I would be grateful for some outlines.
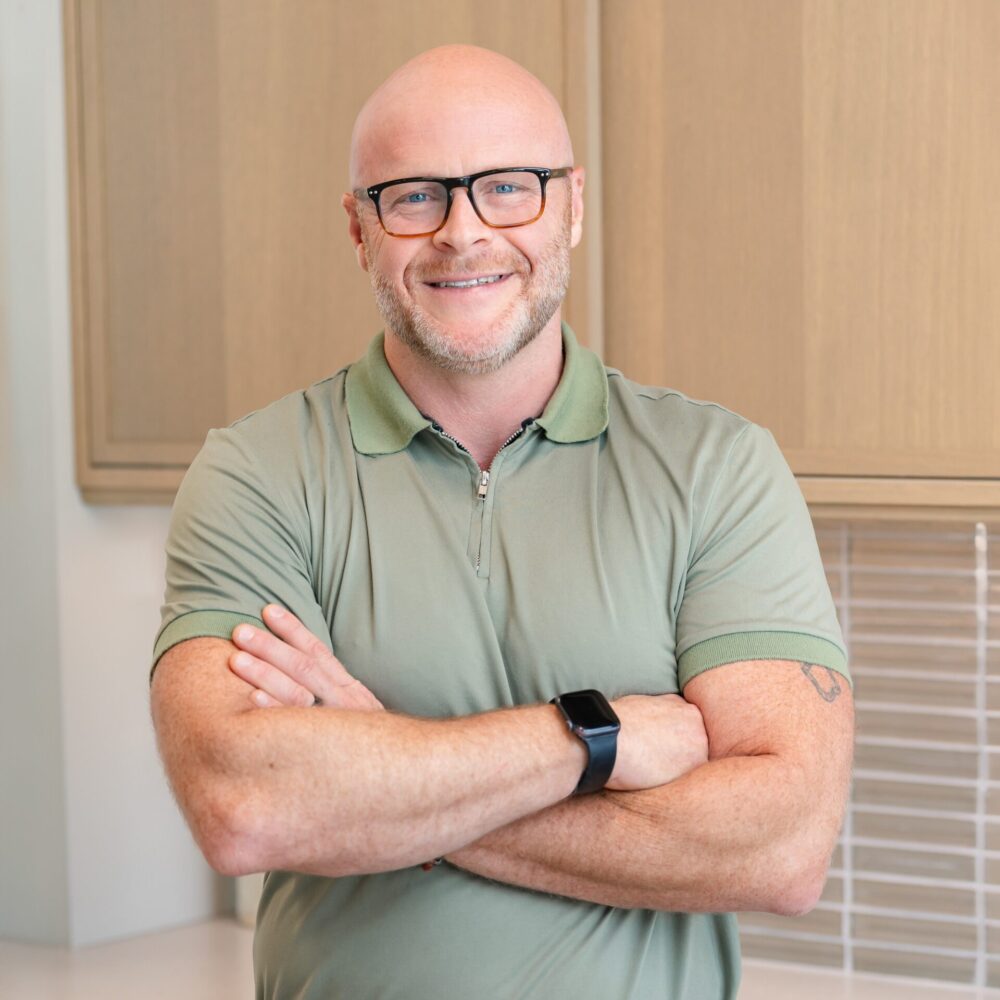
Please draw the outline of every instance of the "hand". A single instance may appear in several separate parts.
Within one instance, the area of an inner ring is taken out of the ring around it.
[[[672,695],[632,695],[615,700],[612,705],[621,722],[615,766],[606,787],[613,790],[626,791],[657,787],[671,781],[708,761],[708,739],[700,709],[680,696]]]
[[[239,649],[228,658],[231,671],[253,686],[251,699],[257,707],[272,707],[280,705],[306,707],[318,704],[329,707],[379,711],[385,707],[361,682],[351,676],[333,653],[290,612],[276,605],[268,605],[263,610],[264,621],[270,631],[261,630],[247,624],[236,626],[231,639]]]

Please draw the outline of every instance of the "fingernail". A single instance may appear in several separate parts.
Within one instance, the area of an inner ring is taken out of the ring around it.
[[[253,628],[247,625],[238,627],[235,634],[237,639],[241,641],[248,641],[252,639],[253,635]]]
[[[267,699],[264,693],[258,690],[253,692],[252,699],[258,706],[262,707],[266,706]]]
[[[240,653],[235,656],[233,661],[236,666],[243,668],[249,667],[252,663],[252,659],[249,654],[244,653]]]
[[[285,612],[281,607],[274,605],[270,605],[267,609],[269,613],[270,617],[276,618],[280,618],[284,616]]]

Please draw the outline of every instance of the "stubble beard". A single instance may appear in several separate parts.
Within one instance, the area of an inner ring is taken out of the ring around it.
[[[462,268],[482,273],[511,272],[522,284],[520,291],[495,323],[493,336],[479,344],[456,339],[411,299],[406,303],[389,280],[373,263],[375,256],[363,226],[362,237],[369,262],[369,274],[377,307],[387,325],[402,343],[423,359],[446,371],[465,374],[488,374],[499,370],[536,338],[558,309],[567,291],[570,274],[570,208],[568,204],[562,226],[540,254],[535,269],[530,271],[523,255],[463,263]]]

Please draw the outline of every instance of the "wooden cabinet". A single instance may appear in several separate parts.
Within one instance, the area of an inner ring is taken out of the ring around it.
[[[586,237],[576,253],[567,317],[584,337],[631,377],[718,401],[772,428],[817,512],[971,516],[1000,509],[1000,151],[1000,6],[992,0],[546,0],[423,2],[418,16],[394,0],[365,4],[263,0],[66,0],[79,481],[88,499],[168,499],[207,430],[325,375],[358,356],[379,324],[366,279],[355,265],[340,204],[352,118],[371,89],[405,58],[435,44],[466,40],[504,51],[540,75],[566,107],[579,161],[588,166]]]
[[[811,504],[826,512],[877,512],[928,505],[968,517],[978,508],[1000,508],[1000,61],[1000,6],[991,0],[712,0],[639,0],[604,6],[601,29],[605,218],[605,346],[608,362],[651,382],[670,384],[696,397],[715,399],[773,429]]]
[[[557,0],[499,0],[495,2],[423,0],[418,8],[391,0],[360,4],[327,0],[147,0],[65,0],[72,238],[78,481],[87,500],[168,502],[207,431],[329,374],[359,357],[381,325],[366,276],[357,266],[340,200],[347,187],[347,158],[353,118],[371,91],[404,60],[436,44],[468,41],[505,52],[534,71],[565,104],[579,145],[588,143],[586,55],[597,19],[581,5]],[[585,336],[594,296],[573,288],[568,312]],[[573,254],[577,273],[588,273],[590,236]]]

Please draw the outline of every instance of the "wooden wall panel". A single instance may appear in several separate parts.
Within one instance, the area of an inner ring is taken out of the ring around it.
[[[1000,477],[1000,254],[1000,20],[1000,6],[991,0],[901,0],[826,2],[805,5],[804,47],[805,338],[809,346],[803,380],[814,388],[803,411],[804,439],[789,454],[798,472],[868,475]]]
[[[219,5],[228,30],[219,51],[224,156],[222,189],[227,311],[224,333],[227,356],[241,377],[227,386],[227,411],[231,419],[333,372],[358,355],[379,322],[346,235],[346,218],[339,202],[346,185],[346,162],[357,81],[348,68],[347,52],[358,49],[360,10],[343,20],[338,4],[307,3],[292,16],[284,3],[233,0]]]
[[[151,0],[140,5],[122,0],[66,0],[79,437],[78,477],[91,499],[120,499],[148,488],[151,498],[168,499],[207,431],[327,375],[360,356],[381,325],[365,274],[358,269],[339,198],[347,186],[347,159],[353,118],[372,89],[405,60],[434,45],[467,41],[505,52],[540,76],[580,123],[593,121],[582,105],[593,41],[576,22],[594,5],[573,0],[502,0],[489,4],[426,0],[418,13],[394,0],[357,4],[324,0]],[[586,341],[588,313],[601,297],[573,287],[566,313]],[[586,244],[574,252],[574,266],[586,270]]]
[[[222,0],[219,15],[226,27],[219,50],[222,115],[223,181],[220,193],[223,205],[226,291],[226,356],[239,359],[240,380],[231,380],[226,391],[230,419],[336,370],[359,357],[381,324],[365,274],[358,269],[340,199],[347,186],[347,156],[354,116],[373,89],[405,60],[434,45],[471,41],[507,53],[537,74],[563,100],[565,74],[563,4],[514,0],[488,5],[430,0],[421,4],[419,17],[392,0],[361,5],[314,0],[293,8],[276,0]]]
[[[343,0],[91,0],[65,0],[80,483],[89,497],[170,496],[208,426],[219,425],[336,370],[360,355],[379,323],[365,275],[356,268],[340,203],[353,115],[376,84],[409,56],[437,44],[466,40],[504,51],[538,74],[564,104],[587,175],[585,238],[575,253],[566,315],[582,336],[631,377],[720,402],[773,429],[811,501],[824,504],[963,508],[1000,508],[1000,246],[1000,61],[1000,5],[993,0],[627,0],[423,1],[419,16],[396,0],[351,4]]]
[[[634,377],[718,401],[773,429],[810,500],[834,503],[926,503],[941,481],[941,505],[1000,505],[1000,284],[992,277],[1000,272],[1000,130],[997,126],[1000,91],[1000,6],[990,0],[802,0],[714,0],[709,4],[641,0],[602,6],[604,168],[606,179],[606,357]],[[637,197],[637,179],[646,179],[645,196]]]
[[[805,387],[785,374],[801,367],[802,270],[801,5],[783,0],[723,0],[697,5],[683,0],[640,0],[624,4],[604,4],[602,31],[604,174],[607,180],[605,235],[606,245],[605,342],[608,361],[637,380],[673,386],[693,396],[716,400],[770,425],[786,444],[797,443]]]
[[[94,463],[186,463],[195,454],[207,427],[224,421],[224,359],[219,335],[223,313],[218,191],[218,89],[214,74],[215,23],[211,17],[199,17],[198,0],[190,0],[167,7],[138,7],[118,1],[103,5],[89,4],[81,8],[82,92],[93,111],[82,134],[82,155],[90,167],[83,176],[86,223],[83,265],[86,271],[87,363],[93,394],[87,421]]]

